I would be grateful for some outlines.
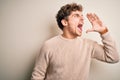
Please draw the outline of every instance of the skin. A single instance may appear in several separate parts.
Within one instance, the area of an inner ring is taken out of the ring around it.
[[[81,11],[73,11],[68,17],[67,19],[64,19],[61,21],[64,26],[63,31],[63,32],[62,36],[69,39],[73,39],[77,37],[82,35],[82,29],[84,22],[84,20],[83,15]],[[86,32],[88,33],[89,32],[97,32],[101,34],[102,35],[106,33],[107,31],[108,33],[108,30],[106,26],[105,25],[104,26],[102,22],[96,14],[89,13],[86,15],[88,19],[92,25],[92,28],[87,30]]]
[[[92,26],[92,28],[87,30],[86,32],[97,32],[101,34],[101,35],[109,31],[108,30],[107,28],[99,18],[96,14],[88,13],[87,16],[88,20],[91,22]]]

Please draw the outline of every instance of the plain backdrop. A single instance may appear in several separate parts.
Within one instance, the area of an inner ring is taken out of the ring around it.
[[[101,43],[101,39],[98,33],[91,33],[85,34],[85,30],[91,27],[91,25],[86,17],[86,14],[90,12],[95,13],[99,16],[108,27],[111,34],[116,41],[119,53],[120,51],[120,35],[119,37],[120,31],[120,0],[0,0],[0,80],[30,80],[31,75],[35,60],[36,57],[39,52],[40,48],[44,41],[54,36],[62,33],[60,29],[58,28],[55,17],[57,12],[60,8],[62,6],[67,3],[70,3],[75,2],[83,5],[84,9],[83,13],[85,21],[83,33],[83,37],[89,38],[98,41],[98,43]],[[92,60],[90,72],[89,80],[120,80],[120,62],[115,64],[109,64],[101,62],[96,60]]]

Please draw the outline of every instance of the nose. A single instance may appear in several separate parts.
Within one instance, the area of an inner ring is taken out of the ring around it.
[[[84,23],[84,19],[83,14],[80,18],[80,21],[83,25]]]

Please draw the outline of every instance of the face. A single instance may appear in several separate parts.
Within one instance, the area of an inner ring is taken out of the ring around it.
[[[82,32],[82,28],[84,23],[83,21],[84,21],[82,12],[80,11],[73,11],[68,17],[67,21],[66,19],[67,26],[65,26],[68,33],[66,34],[68,34],[72,37],[74,37],[81,36]]]

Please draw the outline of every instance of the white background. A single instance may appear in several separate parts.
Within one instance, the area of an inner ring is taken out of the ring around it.
[[[86,34],[85,31],[86,29],[91,27],[91,26],[86,17],[86,13],[91,12],[96,13],[103,21],[108,27],[110,32],[117,43],[118,50],[120,53],[120,35],[119,37],[120,31],[120,4],[120,0],[0,0],[0,80],[30,80],[31,75],[34,64],[35,58],[37,54],[38,53],[42,43],[46,40],[62,32],[60,30],[57,26],[56,19],[55,21],[55,16],[60,7],[67,3],[75,2],[79,3],[83,5],[84,9],[83,13],[85,18],[85,23],[84,28],[83,37],[89,38],[95,40],[99,42],[101,41],[101,39],[97,33],[90,33]],[[89,80],[120,80],[120,62],[116,64],[107,64],[96,60],[92,60],[91,68],[90,73]]]

